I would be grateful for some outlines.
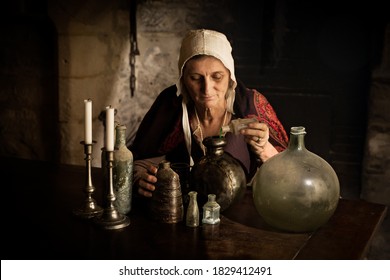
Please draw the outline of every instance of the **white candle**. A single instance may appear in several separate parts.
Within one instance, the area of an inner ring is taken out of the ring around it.
[[[105,147],[106,151],[114,151],[114,108],[110,107],[112,106],[107,106],[109,107],[106,107],[106,134],[105,141],[106,139]]]
[[[85,138],[84,140],[85,144],[92,144],[92,102],[89,98],[88,100],[84,100],[85,106]]]

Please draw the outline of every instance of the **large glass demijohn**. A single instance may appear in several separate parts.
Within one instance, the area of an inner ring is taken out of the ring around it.
[[[338,177],[333,168],[322,158],[306,149],[304,139],[306,133],[305,127],[291,127],[289,144],[287,149],[264,162],[255,175],[253,182],[253,198],[256,209],[260,216],[270,225],[278,229],[293,232],[309,232],[315,230],[327,222],[334,213],[337,207],[340,196],[340,189]]]

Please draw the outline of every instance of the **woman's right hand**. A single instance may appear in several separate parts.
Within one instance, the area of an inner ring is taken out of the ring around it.
[[[155,189],[155,184],[157,181],[156,172],[157,174],[157,167],[153,165],[148,165],[146,170],[140,174],[140,178],[137,183],[138,185],[138,193],[143,196],[148,197],[152,197],[152,193]]]

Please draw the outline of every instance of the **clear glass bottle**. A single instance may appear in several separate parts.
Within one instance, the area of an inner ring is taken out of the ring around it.
[[[196,227],[199,226],[199,209],[197,201],[197,192],[195,191],[191,191],[188,193],[189,197],[189,204],[187,209],[186,218],[186,226],[192,227]]]
[[[291,127],[289,144],[287,149],[272,157],[261,165],[254,177],[252,186],[254,204],[258,213],[269,225],[282,230],[296,232],[309,232],[315,230],[327,222],[336,210],[339,201],[340,189],[338,177],[331,165],[322,158],[306,149],[304,138],[306,131],[304,127]],[[284,172],[277,172],[282,169]]]
[[[239,118],[237,119],[233,119],[229,124],[222,127],[220,131],[220,133],[222,136],[226,134],[228,132],[230,132],[236,135],[238,135],[241,129],[245,128],[247,127],[249,123],[257,122],[259,121],[255,118]]]
[[[216,195],[214,194],[209,194],[208,197],[208,201],[204,204],[203,209],[203,216],[202,223],[205,224],[218,224],[220,221],[220,206],[216,201]]]

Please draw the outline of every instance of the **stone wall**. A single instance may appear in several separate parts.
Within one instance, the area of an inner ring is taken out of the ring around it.
[[[104,144],[103,135],[103,125],[98,116],[109,104],[121,112],[123,103],[129,111],[137,111],[137,103],[130,99],[129,92],[129,65],[128,61],[129,51],[129,42],[128,38],[129,22],[127,6],[120,1],[68,1],[54,0],[49,2],[49,15],[55,24],[58,36],[58,65],[59,85],[58,89],[59,95],[59,123],[61,156],[60,161],[65,163],[83,165],[83,148],[80,142],[84,137],[84,99],[90,98],[93,102],[93,138],[96,142],[93,154],[93,166],[100,166],[100,151]],[[134,114],[129,113],[127,121],[135,120]]]
[[[2,11],[8,11],[0,16],[0,28],[1,32],[0,41],[0,86],[0,103],[1,107],[0,114],[0,154],[3,155],[35,159],[57,160],[59,154],[57,126],[58,121],[57,80],[56,36],[55,27],[48,17],[44,16],[44,10],[42,6],[37,5],[33,13],[27,13],[17,7],[14,1],[11,5],[4,4]]]
[[[383,49],[382,62],[372,74],[372,82],[369,100],[369,113],[366,143],[364,157],[364,166],[362,176],[362,198],[374,202],[390,205],[390,114],[390,27],[390,23],[387,27],[385,35],[385,44]]]

